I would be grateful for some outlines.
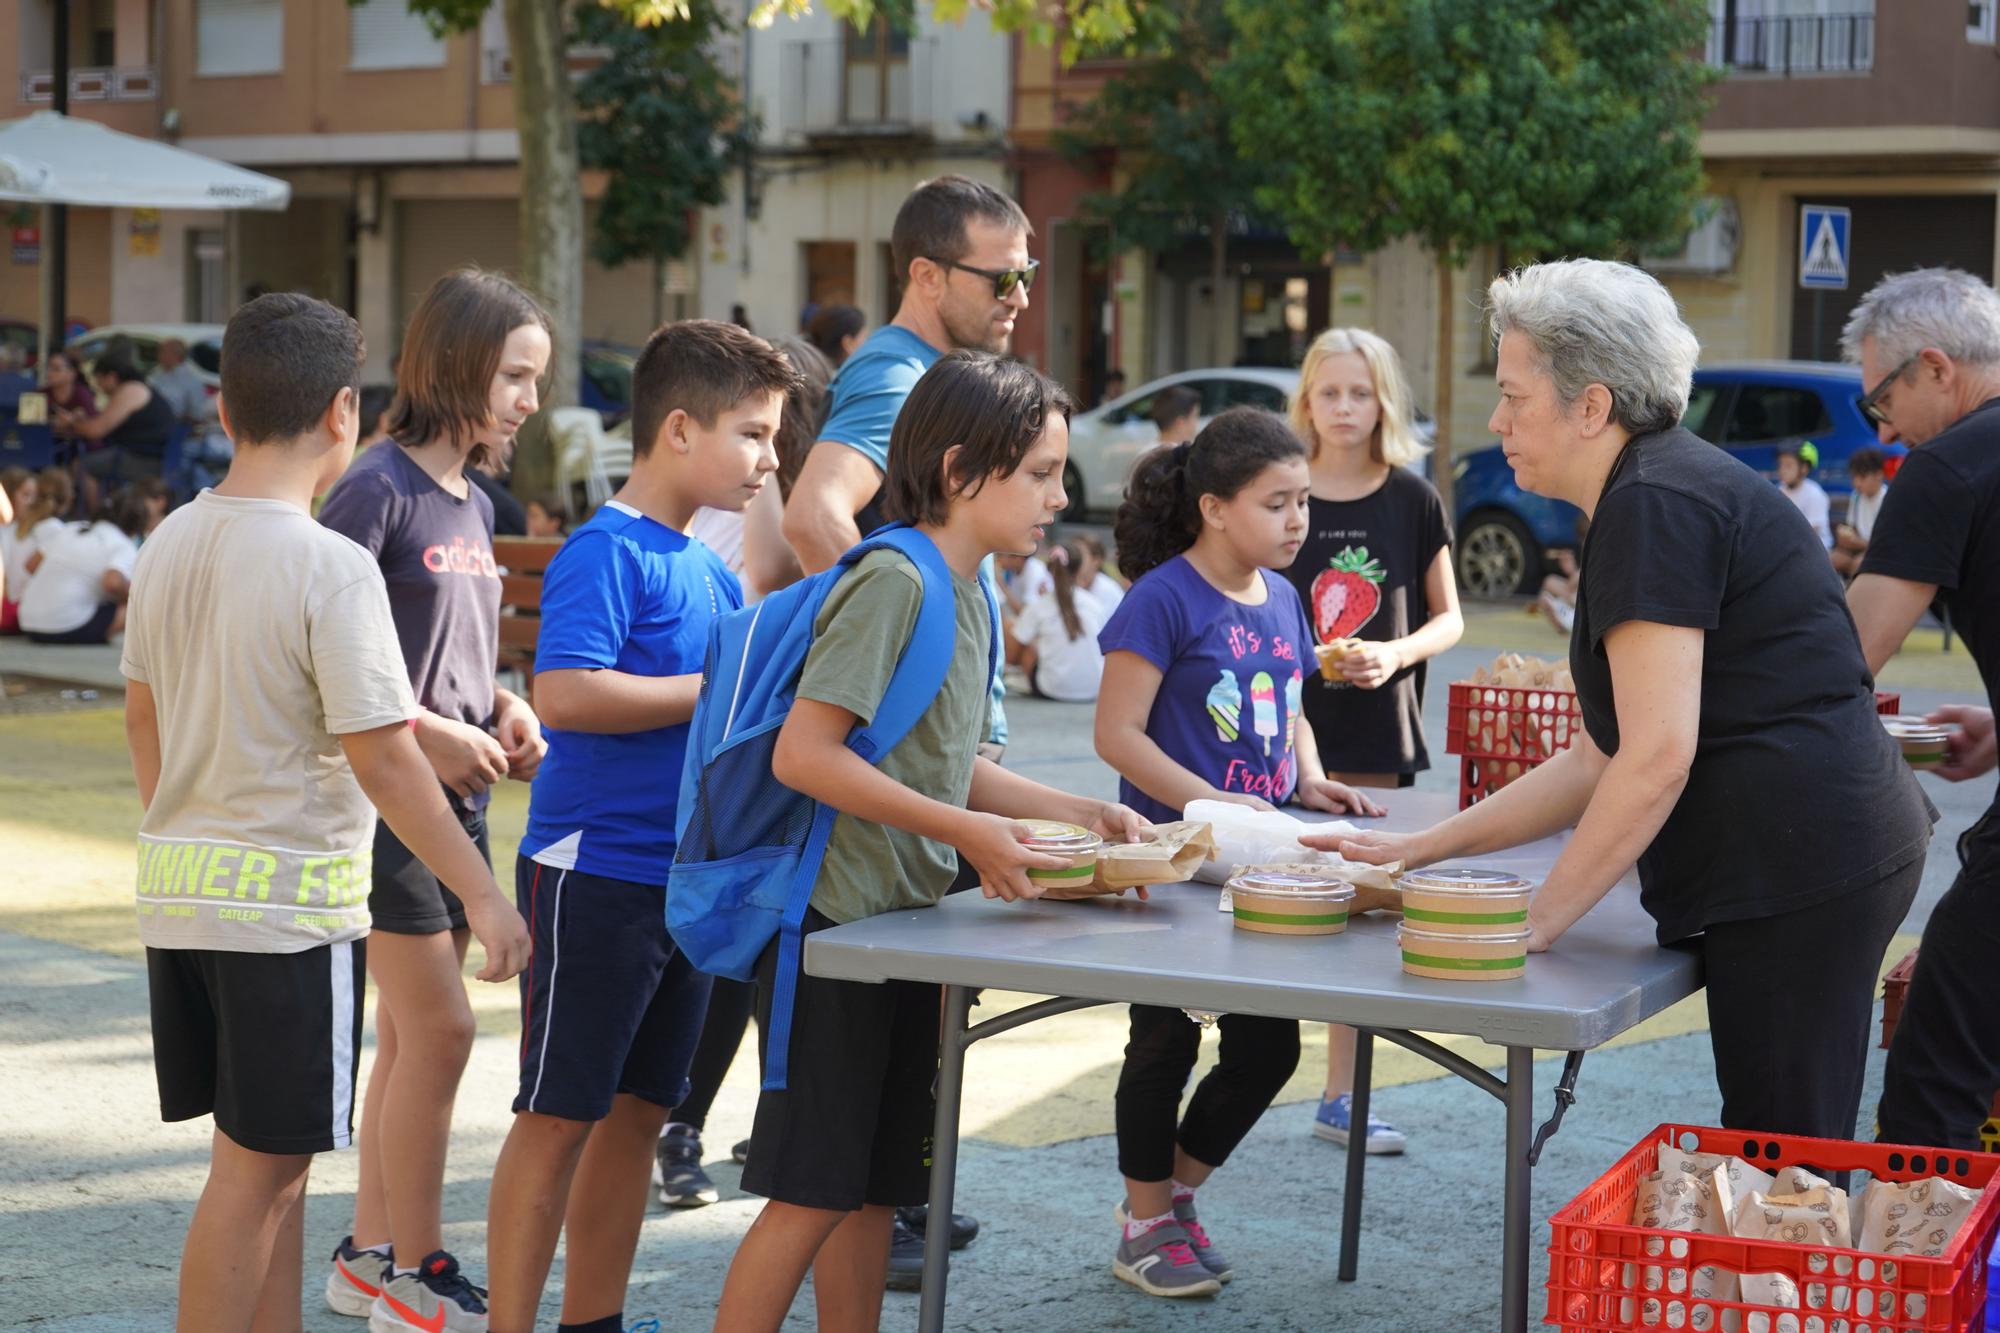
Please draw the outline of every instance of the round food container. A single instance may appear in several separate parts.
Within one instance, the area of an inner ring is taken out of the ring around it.
[[[1397,928],[1404,972],[1415,975],[1452,981],[1495,981],[1521,977],[1525,969],[1529,932],[1525,929],[1503,934],[1468,935],[1431,931],[1404,923]]]
[[[1253,932],[1292,935],[1328,935],[1344,932],[1355,893],[1352,884],[1331,875],[1271,870],[1248,870],[1228,881],[1235,927]]]
[[[1089,883],[1094,876],[1099,854],[1104,844],[1099,836],[1078,825],[1053,821],[1029,821],[1024,824],[1027,834],[1022,844],[1031,850],[1068,859],[1068,866],[1060,869],[1030,868],[1027,872],[1030,882],[1044,888],[1081,886]]]
[[[1404,919],[1419,930],[1452,935],[1508,935],[1525,929],[1528,906],[1536,885],[1513,874],[1498,870],[1452,866],[1407,872],[1396,879],[1402,894]]]
[[[1943,725],[1930,723],[1921,717],[1905,715],[1883,716],[1883,725],[1891,737],[1896,740],[1908,765],[1918,769],[1935,769],[1946,761],[1952,728]]]

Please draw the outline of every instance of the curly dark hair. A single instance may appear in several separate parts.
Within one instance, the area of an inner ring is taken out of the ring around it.
[[[1114,536],[1121,573],[1133,581],[1191,547],[1201,531],[1200,496],[1211,494],[1225,500],[1232,498],[1271,464],[1309,457],[1305,446],[1282,416],[1257,407],[1236,407],[1217,415],[1190,443],[1156,449],[1143,457],[1135,468],[1114,521]]]

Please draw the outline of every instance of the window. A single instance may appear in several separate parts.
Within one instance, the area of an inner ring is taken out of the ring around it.
[[[199,76],[217,76],[280,73],[282,68],[283,26],[283,0],[196,0],[196,71]]]
[[[1734,72],[1758,74],[1864,73],[1872,68],[1876,0],[1710,0],[1710,34],[1707,53],[1708,61]]]
[[[1988,44],[1996,43],[1996,10],[2000,10],[2000,4],[1993,0],[1970,0],[1967,6],[1967,38],[1972,41]]]
[[[409,11],[406,0],[367,0],[348,9],[350,33],[349,68],[356,70],[377,70],[419,68],[441,68],[445,62],[445,43],[433,34],[424,20]]]
[[[1725,393],[1721,386],[1697,383],[1692,388],[1687,408],[1681,422],[1682,427],[1702,439],[1713,441],[1718,438],[1714,431],[1721,424],[1717,416],[1718,406],[1724,401]]]
[[[1229,378],[1202,381],[1197,386],[1203,396],[1203,418],[1212,417],[1230,407],[1251,406],[1283,414],[1288,409],[1288,397],[1280,387],[1260,381]]]
[[[852,24],[843,23],[846,121],[853,124],[903,123],[910,117],[910,38],[884,18],[877,18],[869,31],[857,31]]]
[[[1745,444],[1805,438],[1831,429],[1831,421],[1818,394],[1812,390],[1786,386],[1744,384],[1740,389],[1735,403],[1729,414],[1725,440],[1732,446]]]

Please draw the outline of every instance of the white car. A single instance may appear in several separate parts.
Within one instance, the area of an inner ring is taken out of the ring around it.
[[[1150,416],[1158,393],[1171,386],[1185,386],[1201,395],[1200,427],[1228,407],[1251,406],[1286,414],[1300,378],[1296,369],[1272,367],[1237,367],[1183,371],[1155,379],[1075,418],[1071,421],[1069,455],[1063,481],[1072,505],[1063,517],[1076,521],[1088,514],[1109,515],[1121,504],[1129,477],[1138,459],[1156,445],[1160,431]],[[1416,431],[1428,443],[1434,436],[1434,426],[1427,414],[1416,413]],[[1428,476],[1428,458],[1415,469]]]
[[[160,344],[169,339],[179,339],[188,348],[188,363],[212,394],[220,387],[220,355],[225,325],[210,323],[114,324],[92,328],[70,339],[65,348],[77,357],[86,369],[106,354],[113,341],[122,338],[129,341],[134,351],[138,371],[149,375],[157,364]]]

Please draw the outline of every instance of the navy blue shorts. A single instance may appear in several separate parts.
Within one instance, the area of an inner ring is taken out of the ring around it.
[[[523,1021],[520,1086],[512,1109],[585,1122],[608,1116],[615,1093],[628,1093],[670,1110],[687,1096],[689,1068],[704,1018],[710,982],[672,944],[664,922],[665,886],[634,883],[540,864],[523,855],[517,861],[517,903],[531,930],[532,954],[529,967],[520,974]]]

